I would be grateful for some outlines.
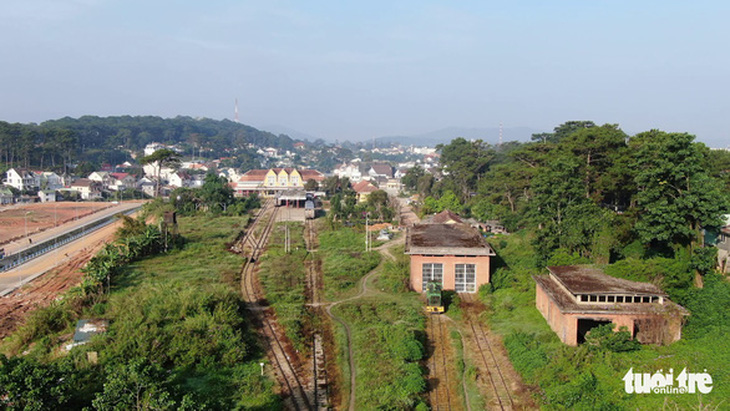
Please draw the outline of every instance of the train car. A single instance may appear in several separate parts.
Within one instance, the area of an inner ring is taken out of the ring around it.
[[[316,211],[315,204],[314,200],[306,200],[305,203],[305,218],[308,219],[314,219],[316,216]]]
[[[430,282],[427,284],[426,295],[426,311],[433,314],[438,314],[444,312],[444,308],[442,298],[442,292],[440,284],[434,282]]]

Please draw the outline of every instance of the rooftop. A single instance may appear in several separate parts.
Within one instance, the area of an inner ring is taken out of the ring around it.
[[[604,274],[602,270],[588,266],[576,265],[569,266],[551,266],[547,268],[564,287],[574,294],[621,294],[667,296],[665,293],[654,284],[631,281],[614,277]]]
[[[608,302],[580,303],[576,302],[570,294],[556,281],[550,276],[542,276],[532,276],[536,283],[558,307],[562,313],[599,314],[613,313],[620,314],[656,314],[667,313],[675,315],[689,315],[688,311],[679,305],[665,298],[663,304],[657,303],[612,303]]]
[[[491,256],[496,255],[489,245],[476,229],[464,224],[420,224],[409,228],[407,233],[406,244],[406,254],[460,255],[471,255]]]

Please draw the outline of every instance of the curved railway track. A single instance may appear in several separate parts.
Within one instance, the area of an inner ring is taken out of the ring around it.
[[[485,367],[487,375],[487,384],[491,389],[493,396],[493,400],[492,407],[497,407],[502,410],[511,410],[515,409],[514,400],[511,393],[498,362],[492,346],[482,325],[476,320],[467,316],[467,322],[473,334],[478,350],[477,356],[483,363]],[[468,301],[471,301],[471,296],[464,298],[462,293],[462,298]]]
[[[263,252],[275,223],[278,209],[273,206],[273,201],[269,200],[262,208],[244,237],[241,241],[242,246],[248,245],[251,249],[251,253],[243,268],[241,278],[243,297],[256,321],[260,324],[267,352],[278,376],[286,395],[285,404],[295,410],[312,410],[311,401],[294,365],[288,355],[271,319],[271,313],[268,307],[262,304],[256,289],[255,278],[255,270],[259,258]],[[258,231],[258,236],[253,234]]]
[[[432,410],[451,410],[452,407],[450,395],[446,351],[445,346],[448,342],[444,329],[443,320],[440,315],[427,314],[429,319],[430,327],[435,339],[431,356],[431,373],[435,378],[431,378],[430,403]]]

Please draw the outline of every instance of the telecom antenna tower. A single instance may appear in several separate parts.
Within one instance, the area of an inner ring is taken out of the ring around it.
[[[498,145],[501,146],[503,139],[503,126],[502,122],[500,122],[499,127],[499,138]]]
[[[239,123],[239,118],[238,105],[238,101],[236,97],[235,102],[234,117],[234,121],[237,123]]]

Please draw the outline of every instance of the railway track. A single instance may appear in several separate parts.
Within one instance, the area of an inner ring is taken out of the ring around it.
[[[496,357],[494,350],[484,329],[481,323],[467,315],[467,323],[472,332],[478,351],[477,355],[479,360],[484,364],[486,371],[486,385],[491,388],[492,397],[489,405],[491,409],[511,410],[515,409],[514,400],[510,392],[511,391],[505,379]],[[462,298],[467,301],[471,300],[472,296],[465,294],[461,294]]]
[[[307,276],[306,279],[306,284],[310,306],[310,310],[314,310],[315,315],[323,315],[320,306],[321,299],[320,295],[321,271],[320,260],[313,257],[318,245],[317,240],[317,236],[313,221],[309,220],[305,220],[305,226],[304,237],[307,250],[310,254],[305,262]],[[322,332],[320,330],[313,335],[313,364],[315,409],[320,410],[325,410],[329,409],[329,400],[328,379],[326,367],[326,359],[323,342]]]
[[[428,315],[430,328],[434,338],[433,352],[431,353],[430,364],[430,371],[431,377],[429,381],[431,388],[429,395],[430,404],[432,410],[452,410],[452,401],[450,396],[446,349],[444,344],[448,344],[448,339],[444,330],[443,319],[438,315]]]
[[[289,356],[271,318],[272,314],[269,307],[263,305],[256,286],[255,271],[258,260],[264,250],[275,223],[278,209],[273,206],[273,201],[269,200],[262,208],[244,237],[240,241],[241,247],[250,246],[251,253],[243,268],[241,278],[243,297],[255,321],[259,323],[268,355],[285,392],[286,397],[284,403],[287,408],[298,410],[312,410],[313,400],[309,398],[308,393]]]

